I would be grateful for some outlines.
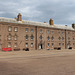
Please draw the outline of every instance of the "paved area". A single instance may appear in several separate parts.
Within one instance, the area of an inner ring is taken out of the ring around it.
[[[1,52],[0,50],[0,75],[75,75],[75,51],[74,49],[72,50],[41,50],[27,51],[29,52],[23,51],[19,51],[5,52]]]

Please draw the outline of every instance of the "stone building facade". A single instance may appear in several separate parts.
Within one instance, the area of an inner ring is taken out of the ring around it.
[[[15,49],[20,48],[22,50],[24,48],[29,48],[31,50],[47,49],[54,49],[56,47],[61,47],[62,49],[66,49],[70,47],[74,48],[75,50],[75,31],[74,27],[75,29],[75,24],[72,24],[72,27],[58,25],[53,24],[53,20],[51,19],[49,20],[49,24],[45,22],[43,23],[39,22],[25,21],[22,20],[22,16],[19,12],[18,17],[19,18],[15,19],[3,18],[2,16],[0,19],[0,49],[5,48],[10,48]]]

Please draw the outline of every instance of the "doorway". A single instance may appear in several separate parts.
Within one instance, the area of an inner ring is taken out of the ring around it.
[[[43,45],[41,43],[39,46],[39,49],[43,49]]]

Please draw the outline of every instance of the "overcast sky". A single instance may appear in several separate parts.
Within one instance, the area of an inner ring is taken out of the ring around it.
[[[50,18],[52,18],[54,20],[54,24],[70,25],[73,23],[75,23],[75,0],[0,0],[0,17],[4,17],[11,18],[17,17],[18,13],[21,13],[22,15],[22,19],[25,20],[29,20],[33,21],[44,22],[44,21],[48,23]]]

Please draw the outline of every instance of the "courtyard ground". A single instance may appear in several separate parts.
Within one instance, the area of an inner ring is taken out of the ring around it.
[[[71,50],[41,50],[25,51],[18,51],[4,52],[0,51],[0,75],[75,75],[75,50],[73,49]]]

